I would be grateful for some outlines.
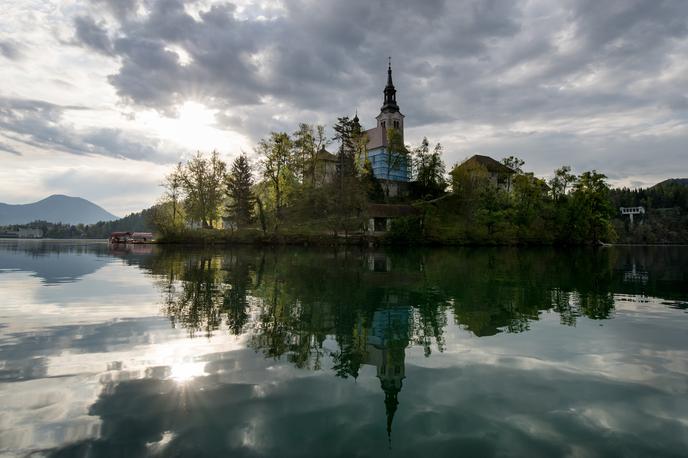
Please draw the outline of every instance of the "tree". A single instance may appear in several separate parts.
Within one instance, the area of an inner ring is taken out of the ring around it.
[[[516,201],[516,208],[518,212],[519,222],[525,225],[537,217],[541,210],[541,206],[545,200],[547,187],[544,181],[534,176],[531,172],[517,175],[514,179],[513,188],[513,197]]]
[[[549,182],[553,198],[556,200],[560,200],[564,196],[565,196],[569,188],[576,180],[576,176],[571,173],[571,167],[566,165],[561,167],[554,172],[554,177]]]
[[[351,177],[356,175],[356,153],[357,147],[356,140],[360,131],[360,125],[357,133],[355,123],[347,116],[337,118],[337,122],[333,127],[335,134],[334,139],[340,142],[337,156],[338,160],[337,167],[337,174],[340,184],[343,182],[345,177]]]
[[[490,186],[490,179],[488,170],[482,164],[473,164],[469,163],[462,166],[456,165],[450,173],[452,180],[452,187],[453,193],[457,195],[464,200],[476,200],[485,188]]]
[[[522,168],[525,163],[526,162],[515,156],[509,156],[502,159],[502,163],[513,170],[518,174],[522,174],[523,172]]]
[[[384,202],[385,194],[379,180],[375,177],[371,162],[366,157],[361,174],[361,183],[368,199],[373,202]]]
[[[573,201],[571,218],[573,222],[574,236],[578,241],[597,242],[603,240],[614,240],[615,234],[611,221],[614,214],[614,209],[609,198],[609,189],[605,175],[594,170],[582,173],[574,185],[573,196]]]
[[[174,170],[166,176],[162,184],[165,190],[165,196],[171,204],[172,215],[172,219],[171,223],[173,228],[176,224],[178,212],[178,206],[183,190],[182,188],[184,175],[185,171],[181,161],[179,162]]]
[[[278,222],[281,218],[282,209],[284,205],[284,197],[285,189],[288,185],[290,180],[292,160],[292,141],[288,134],[283,132],[281,133],[273,132],[269,140],[261,140],[256,148],[256,152],[263,157],[262,162],[263,176],[269,183],[274,195],[274,202],[275,212]]]
[[[387,137],[387,145],[386,149],[387,159],[387,171],[386,178],[389,179],[392,170],[397,170],[408,165],[409,159],[409,153],[405,145],[404,145],[400,130],[396,128],[388,128],[386,133]]]
[[[253,214],[254,198],[251,189],[253,185],[253,179],[249,162],[246,155],[242,153],[239,157],[234,160],[231,171],[227,178],[227,194],[230,200],[228,207],[228,213],[232,217],[239,228],[247,225],[251,223],[253,219]]]
[[[436,144],[432,152],[430,152],[429,143],[425,136],[419,147],[415,149],[413,158],[415,174],[415,180],[417,184],[419,192],[423,197],[427,195],[434,197],[443,193],[446,186],[446,182],[444,177],[445,171],[445,166],[441,158],[442,152],[442,147],[440,143]]]
[[[386,157],[386,174],[385,178],[389,181],[393,170],[399,170],[406,169],[409,164],[409,152],[405,145],[404,145],[400,129],[396,128],[388,128],[386,132],[387,140],[387,144],[385,149]],[[384,187],[386,199],[389,200],[390,183],[388,181]]]
[[[220,158],[218,152],[214,150],[208,158],[199,152],[185,165],[182,181],[182,186],[186,195],[185,205],[187,209],[187,214],[192,220],[201,222],[204,228],[213,228],[213,222],[218,219],[220,207],[224,194],[222,190],[225,179],[226,165]]]
[[[362,182],[359,178],[357,159],[360,153],[362,133],[357,120],[345,116],[338,118],[334,128],[336,134],[334,138],[340,142],[337,156],[338,160],[335,199],[327,205],[330,209],[329,213],[335,234],[341,228],[346,234],[351,230],[356,229],[360,224],[360,219],[366,195]]]
[[[326,146],[327,140],[325,135],[324,126],[320,125],[315,126],[305,123],[300,123],[299,128],[292,136],[294,149],[292,161],[295,176],[300,183],[306,185],[315,186],[315,173],[317,153]]]

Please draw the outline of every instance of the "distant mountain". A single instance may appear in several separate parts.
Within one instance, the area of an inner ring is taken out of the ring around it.
[[[53,195],[34,203],[16,205],[0,203],[0,226],[15,224],[23,224],[39,220],[51,222],[60,222],[74,225],[79,223],[90,224],[100,221],[111,221],[119,218],[108,212],[101,207],[83,198],[60,195]]]
[[[654,185],[653,188],[663,187],[666,186],[673,185],[688,186],[688,178],[672,178],[663,181]]]

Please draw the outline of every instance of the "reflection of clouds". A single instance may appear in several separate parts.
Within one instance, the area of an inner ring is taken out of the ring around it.
[[[92,242],[92,251],[85,250],[84,246],[72,245],[65,243],[46,242],[41,240],[27,241],[0,240],[0,273],[11,271],[17,271],[28,272],[34,277],[40,278],[44,284],[52,285],[77,281],[83,277],[95,272],[112,261],[112,259],[99,255],[104,246],[99,246]]]
[[[333,360],[348,332],[358,332],[365,344],[368,327],[335,326],[337,298],[323,296],[321,280],[309,291],[299,281],[304,271],[281,264],[283,280],[299,306],[273,317],[278,331],[271,342],[286,343],[285,351],[263,356],[263,347],[247,348],[262,330],[255,326],[267,301],[258,288],[247,292],[245,332],[239,337],[229,335],[229,324],[220,320],[211,338],[188,338],[186,329],[172,329],[167,318],[160,316],[155,279],[140,273],[135,265],[149,266],[162,259],[151,256],[109,263],[75,283],[46,286],[23,271],[0,275],[0,279],[23,287],[0,312],[0,378],[5,382],[0,389],[0,450],[25,453],[32,449],[61,447],[67,455],[141,455],[155,453],[185,455],[321,455],[334,449],[343,456],[387,453],[385,398],[374,366],[362,365],[355,380],[334,378]],[[612,320],[593,320],[577,314],[572,326],[561,326],[562,315],[547,310],[551,289],[536,281],[530,295],[514,307],[512,286],[483,286],[481,270],[443,297],[439,287],[426,308],[414,308],[413,319],[436,318],[437,304],[446,304],[446,297],[458,297],[463,307],[442,308],[437,327],[443,341],[427,339],[405,349],[406,376],[394,419],[392,445],[395,455],[453,455],[459,449],[470,455],[513,455],[546,456],[603,454],[667,454],[686,446],[688,355],[684,337],[688,316],[651,296],[613,295],[610,287],[601,289],[616,309]],[[322,372],[298,369],[293,357],[298,342],[322,342]],[[382,285],[365,291],[365,281],[359,290],[371,293],[355,311],[375,323],[375,305],[384,298]],[[241,266],[227,261],[187,285],[211,287],[220,266],[226,274]],[[406,278],[393,291],[398,301],[405,306],[431,296],[410,294]],[[503,333],[521,311],[529,332]],[[317,313],[311,323],[300,314],[310,302]],[[584,300],[595,294],[567,294],[562,300]],[[349,265],[330,272],[333,278],[352,269]],[[261,282],[268,291],[276,279],[264,276]],[[173,262],[188,263],[196,260],[186,253]],[[496,334],[478,339],[476,329]],[[423,330],[422,336],[438,336],[434,329]],[[451,288],[456,278],[446,278],[444,288]],[[428,352],[424,345],[436,345],[440,351]],[[509,279],[517,270],[511,269],[502,276]],[[476,326],[463,328],[461,318]],[[167,265],[161,261],[158,270],[165,273]]]
[[[11,418],[22,434],[10,434],[19,450],[34,441],[39,444],[72,443],[65,451],[79,455],[88,448],[94,454],[139,454],[170,450],[180,454],[253,453],[321,456],[322,451],[337,449],[342,455],[382,453],[386,448],[382,400],[374,372],[362,371],[358,381],[334,379],[328,369],[321,372],[303,371],[286,362],[262,358],[234,337],[219,332],[213,339],[180,339],[151,341],[128,350],[80,355],[68,365],[101,372],[100,377],[72,376],[61,379],[72,391],[57,395],[54,386],[43,400],[46,427],[33,432],[30,412],[37,405],[28,403],[29,411]],[[430,447],[441,455],[460,445],[475,454],[503,454],[545,456],[572,454],[643,452],[652,455],[686,445],[680,433],[688,424],[686,402],[675,398],[686,390],[674,382],[687,371],[670,374],[651,355],[639,354],[646,367],[639,373],[622,366],[635,366],[628,356],[636,350],[591,354],[589,346],[606,346],[597,332],[595,342],[586,343],[598,322],[581,320],[577,329],[562,328],[556,319],[543,319],[527,334],[478,339],[454,325],[447,327],[447,351],[425,358],[419,346],[407,350],[407,376],[392,436],[394,451],[417,456]],[[192,364],[207,376],[186,378],[181,385],[173,376],[174,368]],[[42,435],[40,431],[55,429],[49,418],[70,418],[64,436]],[[642,440],[642,434],[666,436],[664,431],[675,431],[674,437],[660,444]],[[18,397],[14,408],[27,407],[24,400],[38,389],[34,386]],[[570,331],[553,344],[548,332],[554,329]],[[633,321],[617,317],[620,329],[634,325]],[[666,355],[686,362],[685,352]],[[64,355],[50,361],[60,365]]]
[[[227,335],[219,335],[211,341],[206,339],[186,339],[184,331],[172,330],[165,318],[141,318],[86,325],[55,326],[41,331],[13,334],[11,343],[0,346],[1,381],[15,381],[2,386],[0,393],[0,403],[3,407],[0,417],[0,451],[24,451],[54,447],[60,444],[77,442],[100,435],[100,420],[89,413],[92,405],[97,398],[120,384],[136,381],[143,378],[162,379],[174,378],[175,382],[188,381],[194,376],[202,374],[220,349],[224,350],[241,347],[243,341]],[[190,361],[196,370],[192,373],[180,373],[178,368],[185,368]]]
[[[45,287],[36,279],[23,272],[13,272],[0,275],[0,288],[3,292],[3,306],[0,312],[0,321],[7,325],[6,333],[27,332],[53,327],[57,322],[61,325],[99,323],[118,317],[137,316],[155,316],[159,315],[158,294],[150,279],[138,274],[135,267],[118,264],[109,264],[88,276],[86,281],[58,284]]]
[[[686,401],[678,401],[668,393],[630,382],[614,380],[595,375],[560,370],[554,367],[526,368],[468,363],[460,367],[422,368],[410,363],[393,434],[392,450],[403,456],[424,456],[431,446],[437,456],[453,453],[459,445],[469,455],[563,456],[578,453],[585,455],[655,455],[681,451],[685,445]],[[212,455],[219,453],[243,456],[259,452],[269,456],[320,456],[332,454],[343,456],[370,456],[385,452],[387,445],[379,393],[368,390],[353,381],[333,378],[327,373],[313,373],[306,377],[285,377],[272,381],[266,391],[263,380],[274,372],[275,363],[255,356],[251,350],[237,350],[211,356],[216,371],[190,381],[182,386],[170,379],[148,379],[122,383],[108,387],[91,409],[103,421],[101,438],[65,447],[72,452],[91,450],[96,457],[101,454],[138,455],[160,441],[177,454]],[[235,379],[223,378],[223,367],[243,367]],[[673,434],[662,441],[645,440],[649,437],[665,436],[667,430]]]
[[[527,334],[519,335],[499,334],[488,339],[477,338],[456,326],[446,327],[446,347],[444,352],[427,359],[420,359],[421,350],[414,347],[406,352],[415,355],[416,363],[424,367],[440,368],[466,364],[486,364],[526,370],[539,370],[554,369],[574,374],[583,373],[625,382],[640,383],[670,392],[686,391],[685,381],[688,376],[688,350],[685,343],[685,330],[688,325],[688,316],[673,315],[673,319],[664,319],[667,309],[656,300],[653,307],[648,307],[643,314],[617,312],[615,319],[604,322],[604,331],[600,333],[600,322],[581,318],[575,328],[559,326],[557,313],[543,313],[538,322],[533,322],[531,330]]]

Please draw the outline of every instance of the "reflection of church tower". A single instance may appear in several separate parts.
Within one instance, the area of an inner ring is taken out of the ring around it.
[[[393,418],[398,406],[398,401],[397,397],[402,387],[402,382],[405,377],[405,349],[409,341],[409,330],[412,313],[410,307],[391,307],[386,309],[378,310],[374,313],[371,328],[368,335],[367,356],[366,364],[375,365],[377,369],[377,376],[380,381],[381,387],[385,394],[385,405],[387,420],[387,433],[391,440],[391,433]]]
[[[385,394],[385,405],[387,420],[387,437],[391,439],[391,431],[393,419],[395,413],[398,405],[397,395],[401,391],[402,385],[402,381],[405,377],[405,343],[404,346],[396,346],[389,349],[386,354],[387,358],[385,365],[378,369],[378,378],[380,379],[381,387]]]

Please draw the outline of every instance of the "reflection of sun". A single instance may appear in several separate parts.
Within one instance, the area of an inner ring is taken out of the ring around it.
[[[195,363],[193,362],[182,362],[177,364],[172,365],[171,368],[170,378],[180,383],[188,381],[194,378],[205,374],[204,368],[205,364],[202,362]]]

